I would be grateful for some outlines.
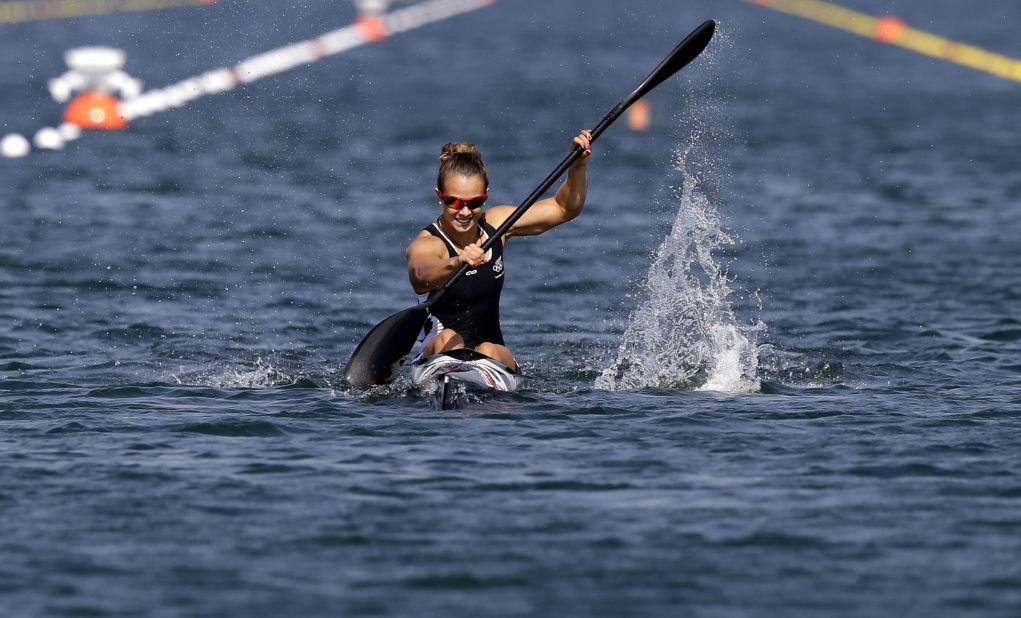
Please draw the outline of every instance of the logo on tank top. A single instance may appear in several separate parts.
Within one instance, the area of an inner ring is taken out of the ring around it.
[[[502,261],[502,254],[494,263],[492,269],[494,273],[495,272],[497,277],[501,276],[504,269],[503,260]]]

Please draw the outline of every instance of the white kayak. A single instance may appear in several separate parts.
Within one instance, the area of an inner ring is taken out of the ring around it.
[[[411,364],[411,377],[414,384],[419,387],[430,391],[436,405],[439,409],[447,409],[457,407],[460,396],[470,388],[477,390],[513,392],[519,388],[523,381],[523,376],[496,360],[470,349],[457,349],[423,358]]]

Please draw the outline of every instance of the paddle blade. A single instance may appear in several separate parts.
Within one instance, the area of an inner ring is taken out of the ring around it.
[[[592,130],[592,139],[594,140],[634,103],[640,99],[693,60],[707,47],[714,34],[716,25],[713,20],[707,20],[693,31],[679,43],[632,93],[620,101]],[[580,155],[580,151],[573,151],[570,156],[575,158]],[[565,160],[565,164],[573,163],[573,159]]]
[[[358,387],[364,387],[388,383],[393,380],[415,343],[428,317],[428,311],[426,307],[419,305],[392,315],[380,323],[367,334],[355,350],[347,364],[345,375],[349,382]]]
[[[713,20],[707,20],[694,30],[673,49],[670,53],[650,74],[646,79],[635,91],[632,96],[632,101],[636,101],[688,64],[702,53],[713,37],[716,25]]]

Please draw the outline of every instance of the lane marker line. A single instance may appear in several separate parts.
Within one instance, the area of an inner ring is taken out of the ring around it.
[[[836,4],[819,0],[742,0],[746,2],[804,18],[884,43],[904,48],[928,56],[991,74],[1004,79],[1021,82],[1021,61],[971,45],[959,42],[915,28],[910,27],[901,19],[893,16],[877,17],[858,12]]]
[[[163,87],[146,91],[135,97],[121,101],[117,107],[119,117],[128,123],[135,119],[179,107],[202,96],[218,94],[261,79],[336,55],[365,44],[379,41],[397,34],[491,5],[496,0],[427,0],[383,15],[358,19],[355,23],[312,38],[260,53],[229,67],[214,69]],[[36,148],[46,150],[58,150],[67,142],[79,137],[80,132],[67,127],[66,123],[55,131],[64,141],[54,139],[54,128],[45,127],[36,132]],[[0,156],[14,158],[28,155],[25,138],[17,134],[9,134],[0,141]]]
[[[212,5],[218,0],[16,0],[0,2],[0,24],[9,24],[54,19],[64,19],[88,16],[105,15],[124,12],[137,12],[168,9],[196,5]]]

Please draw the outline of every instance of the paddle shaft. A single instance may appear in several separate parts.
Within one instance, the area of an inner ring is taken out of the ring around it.
[[[632,93],[619,102],[591,131],[591,144],[635,102],[700,54],[708,43],[715,28],[715,22],[708,20],[702,24],[677,45],[671,52]],[[483,244],[481,248],[483,252],[487,251],[502,238],[520,218],[570,167],[582,154],[582,149],[574,148],[553,171],[508,217]],[[438,288],[424,305],[428,308],[434,304],[469,271],[469,265],[465,263],[458,268],[442,287]]]

